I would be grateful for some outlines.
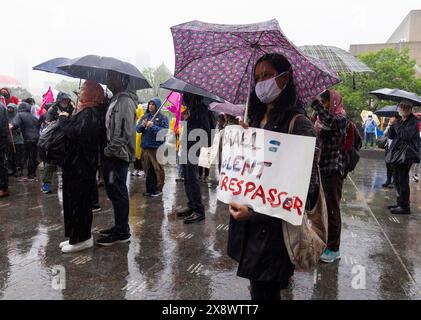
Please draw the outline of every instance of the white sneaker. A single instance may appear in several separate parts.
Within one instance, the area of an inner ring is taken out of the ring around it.
[[[137,172],[139,171],[133,171],[131,174],[131,176],[137,176]]]
[[[62,253],[73,253],[85,250],[93,247],[94,245],[93,239],[92,236],[89,240],[79,243],[75,245],[67,245],[62,248]]]
[[[137,174],[138,177],[144,177],[145,175],[146,174],[142,171],[138,171]]]
[[[59,244],[59,248],[61,249],[65,246],[69,245],[69,240],[62,242]]]

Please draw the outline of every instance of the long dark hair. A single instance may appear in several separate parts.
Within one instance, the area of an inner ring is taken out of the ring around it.
[[[268,124],[281,121],[285,112],[290,110],[296,107],[300,107],[297,97],[296,88],[293,79],[293,71],[290,62],[283,56],[279,54],[266,54],[259,59],[256,64],[253,71],[253,78],[255,74],[255,69],[258,64],[264,61],[268,62],[279,74],[289,71],[290,73],[290,80],[286,87],[278,98],[274,102],[274,107],[270,114]],[[254,89],[250,96],[250,105],[248,113],[248,122],[251,126],[258,127],[266,112],[267,105],[260,101],[255,92]]]

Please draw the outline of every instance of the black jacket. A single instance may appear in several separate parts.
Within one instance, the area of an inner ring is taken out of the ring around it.
[[[405,144],[408,144],[408,149],[405,155],[405,164],[411,165],[411,164],[420,162],[420,145],[419,124],[419,120],[415,115],[411,114],[405,122],[402,118],[394,125],[390,128],[389,139],[393,140],[389,151],[393,154],[401,147]]]
[[[0,105],[0,150],[4,150],[8,148],[9,144],[9,133],[8,124],[9,126],[7,112],[5,107],[1,104]]]
[[[99,148],[100,144],[101,110],[97,107],[92,108],[86,108],[70,117],[59,116],[59,121],[60,127],[65,135],[67,140],[66,149],[67,147],[67,154],[63,164],[63,170],[72,170],[73,174],[81,179],[90,177],[93,173],[97,171],[98,166]]]
[[[280,219],[253,212],[252,217],[249,221],[236,221],[231,216],[230,221],[228,244],[228,255],[239,263],[237,275],[241,277],[256,281],[276,281],[284,283],[293,275],[295,269],[290,259],[284,242],[282,225],[283,221]],[[282,133],[288,133],[290,122],[295,115],[300,113],[304,114],[304,110],[297,108],[293,108],[285,111],[266,125],[265,129]],[[307,117],[303,115],[296,120],[294,127],[293,134],[307,136],[315,137],[315,134],[312,122]],[[319,191],[318,186],[317,164],[318,158],[315,157],[313,168],[312,181],[308,201],[312,202],[317,196]],[[255,119],[251,125],[253,127],[260,127],[260,121],[263,119]]]
[[[48,110],[45,121],[46,120],[48,122],[52,122],[58,120],[59,116],[59,112],[66,112],[70,114],[71,116],[74,111],[74,107],[70,104],[65,108],[63,108],[59,105],[58,101],[57,103],[53,104]]]
[[[196,129],[200,129],[205,131],[207,135],[207,140],[205,141],[201,140],[200,143],[201,143],[200,147],[210,147],[212,144],[212,131],[216,126],[215,120],[212,113],[205,104],[201,103],[189,108],[190,116],[187,120],[187,134],[189,135],[192,131]],[[187,142],[187,150],[189,150],[194,146],[200,141],[198,137],[194,140]],[[197,154],[199,157],[200,149],[199,147]]]
[[[40,134],[40,129],[41,123],[36,117],[31,114],[31,106],[24,102],[19,105],[18,115],[13,119],[12,124],[14,128],[20,128],[22,132],[23,136],[25,142],[37,142],[39,138]]]

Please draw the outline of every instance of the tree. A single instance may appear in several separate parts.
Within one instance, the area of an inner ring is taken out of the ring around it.
[[[10,89],[11,93],[12,96],[16,96],[19,100],[24,100],[32,97],[32,95],[29,91],[24,88],[20,87],[15,87]]]
[[[410,58],[408,48],[400,52],[393,49],[383,49],[377,52],[360,55],[359,59],[368,65],[374,71],[373,73],[359,74],[354,75],[356,88],[354,89],[353,75],[347,74],[341,75],[342,81],[336,88],[343,96],[348,115],[355,121],[361,121],[360,114],[362,110],[369,110],[374,111],[386,105],[391,105],[390,101],[381,101],[370,95],[368,92],[383,88],[400,89],[421,94],[421,80],[416,77],[416,61]]]
[[[61,91],[71,95],[73,101],[75,101],[77,100],[77,96],[73,92],[79,89],[79,81],[72,81],[62,80],[62,81],[55,85],[54,88],[55,89],[59,91]]]
[[[163,102],[169,94],[169,91],[164,89],[160,89],[160,85],[171,78],[172,78],[172,74],[163,63],[160,67],[156,68],[146,68],[142,70],[142,72],[147,80],[148,80],[152,87],[151,89],[139,90],[137,93],[140,98],[142,102],[148,102],[151,98],[155,97],[159,97]]]

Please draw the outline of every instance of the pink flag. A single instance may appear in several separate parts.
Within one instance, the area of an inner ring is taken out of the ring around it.
[[[170,112],[175,114],[176,118],[174,125],[174,131],[176,134],[181,120],[182,104],[182,94],[177,92],[171,92],[167,98],[167,101],[172,105],[167,108]]]
[[[43,96],[43,98],[42,103],[37,113],[39,117],[43,116],[47,111],[45,109],[46,104],[51,103],[52,103],[55,101],[53,93],[51,89],[51,87],[50,86],[48,90]]]
[[[7,107],[7,104],[5,99],[4,96],[1,96],[1,105],[2,103],[4,107]]]

